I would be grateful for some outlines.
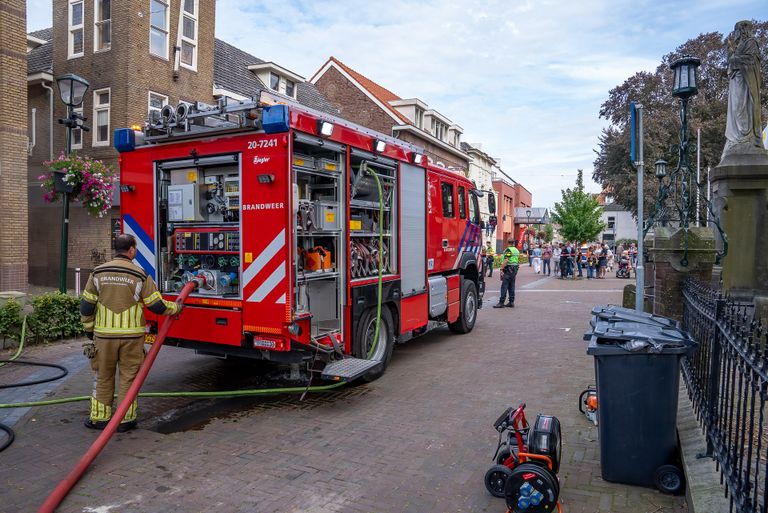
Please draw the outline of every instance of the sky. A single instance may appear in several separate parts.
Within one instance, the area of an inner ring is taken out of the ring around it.
[[[532,192],[534,207],[552,207],[561,197],[561,190],[574,185],[577,169],[584,169],[586,189],[599,193],[600,187],[590,179],[600,131],[608,124],[598,116],[600,105],[607,99],[608,91],[639,71],[654,71],[664,55],[700,33],[718,31],[727,35],[739,19],[768,19],[768,0],[492,0],[483,2],[440,0],[335,1],[307,0],[217,0],[216,36],[266,61],[272,61],[309,79],[331,55],[403,98],[418,98],[465,129],[462,140],[481,144],[484,151],[498,160],[504,172]],[[51,26],[51,0],[27,0],[29,31]]]

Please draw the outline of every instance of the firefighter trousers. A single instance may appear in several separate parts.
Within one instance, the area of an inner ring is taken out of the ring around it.
[[[96,350],[96,356],[90,361],[95,374],[94,386],[91,401],[90,420],[94,422],[108,421],[112,415],[113,398],[115,389],[115,374],[119,372],[118,405],[122,401],[134,380],[145,357],[144,348],[144,335],[125,338],[103,338],[96,335],[94,339]],[[137,401],[134,399],[122,422],[135,421],[137,413]]]

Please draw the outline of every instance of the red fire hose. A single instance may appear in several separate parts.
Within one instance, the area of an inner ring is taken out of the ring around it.
[[[174,317],[170,317],[162,326],[155,341],[145,359],[135,379],[122,402],[118,406],[111,419],[100,435],[70,473],[58,485],[47,498],[38,511],[38,513],[53,513],[58,506],[79,480],[93,461],[103,449],[111,438],[137,395],[152,366],[170,328],[173,323]],[[194,289],[198,286],[197,282],[190,281],[183,288],[176,302],[183,302]]]

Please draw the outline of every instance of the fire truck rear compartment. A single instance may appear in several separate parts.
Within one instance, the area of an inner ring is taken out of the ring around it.
[[[204,285],[197,290],[195,295],[222,298],[241,298],[240,278],[242,273],[240,239],[240,192],[241,188],[239,155],[235,154],[160,162],[156,163],[156,188],[158,196],[157,229],[160,257],[158,282],[163,293],[177,293],[185,283],[196,277],[204,278]]]

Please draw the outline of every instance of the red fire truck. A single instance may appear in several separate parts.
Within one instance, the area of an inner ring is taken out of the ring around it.
[[[456,334],[472,331],[484,288],[479,256],[481,237],[478,197],[483,195],[464,176],[429,164],[421,148],[294,103],[275,103],[274,97],[262,96],[258,101],[167,107],[141,130],[116,129],[115,146],[120,153],[121,213],[123,230],[138,238],[137,263],[154,278],[165,297],[172,301],[186,282],[193,280],[204,283],[188,298],[183,315],[171,328],[166,343],[190,348],[204,354],[258,358],[317,369],[324,363],[323,378],[339,380],[374,379],[384,372],[395,345],[444,321]],[[147,312],[149,342],[164,320]]]

